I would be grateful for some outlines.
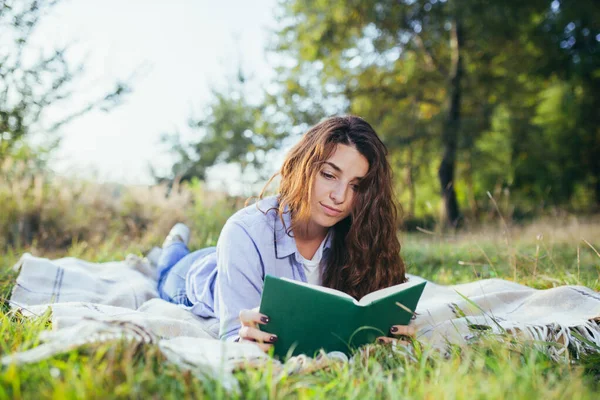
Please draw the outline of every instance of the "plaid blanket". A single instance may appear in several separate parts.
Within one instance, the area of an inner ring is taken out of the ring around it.
[[[67,258],[52,260],[25,254],[15,266],[14,270],[20,270],[10,301],[11,309],[18,310],[26,316],[40,316],[50,307],[52,311],[52,330],[42,332],[40,339],[42,344],[32,349],[5,356],[0,360],[2,364],[35,362],[86,344],[122,340],[157,344],[168,360],[188,369],[192,369],[199,374],[218,378],[226,388],[233,389],[237,386],[232,374],[234,369],[248,362],[267,361],[269,357],[256,346],[248,343],[228,343],[215,340],[215,320],[205,320],[178,306],[158,298],[154,269],[148,259],[130,255],[122,262],[90,263],[76,258]]]
[[[184,309],[158,298],[152,263],[148,259],[130,255],[123,262],[91,263],[73,258],[50,260],[25,254],[14,268],[20,271],[11,299],[11,306],[26,315],[41,315],[50,306],[52,310],[52,331],[43,332],[40,347],[1,358],[3,364],[34,362],[89,342],[100,342],[124,337],[132,340],[157,343],[168,359],[184,367],[193,368],[201,373],[218,374],[223,382],[235,385],[231,372],[243,362],[262,362],[268,357],[252,344],[219,342],[215,340],[215,321],[201,319]],[[500,338],[510,335],[559,344],[548,349],[554,357],[564,356],[569,347],[577,354],[600,345],[600,294],[588,288],[579,286],[563,286],[545,290],[538,290],[499,278],[451,286],[443,286],[428,282],[416,311],[415,323],[418,339],[444,351],[449,344],[469,344],[483,334],[496,333]],[[303,369],[315,367],[300,356],[281,368]],[[328,358],[345,361],[343,355],[330,354]],[[409,275],[409,280],[424,280],[419,277]]]
[[[428,282],[416,311],[418,315],[415,321],[419,340],[430,343],[443,350],[448,344],[467,344],[476,340],[480,335],[492,333],[529,339],[535,342],[553,342],[558,346],[543,346],[554,359],[566,355],[569,347],[577,357],[582,351],[596,351],[600,346],[600,294],[587,287],[579,286],[561,286],[544,290],[538,290],[509,281],[498,279],[486,279],[459,285],[443,286]],[[411,279],[423,279],[417,277]]]

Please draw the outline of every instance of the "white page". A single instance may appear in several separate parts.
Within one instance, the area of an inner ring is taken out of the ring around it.
[[[375,301],[379,299],[384,298],[394,293],[399,292],[408,288],[416,285],[423,282],[421,281],[411,281],[400,284],[379,290],[368,294],[361,298],[362,299],[356,303],[361,306],[366,306]]]
[[[334,289],[322,286],[316,285],[311,284],[300,281],[296,281],[288,278],[280,278],[283,280],[296,284],[312,288],[319,291],[335,295],[341,297],[347,298],[353,300],[355,304],[359,303],[351,296],[341,291]]]

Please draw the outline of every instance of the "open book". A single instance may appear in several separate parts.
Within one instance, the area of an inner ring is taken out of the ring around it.
[[[260,312],[268,316],[270,320],[269,324],[259,325],[261,330],[277,335],[278,339],[274,346],[275,355],[283,358],[287,355],[306,354],[310,356],[320,349],[327,351],[339,351],[349,354],[351,350],[368,343],[372,343],[380,336],[391,336],[389,329],[394,325],[407,325],[410,321],[425,286],[425,282],[409,282],[372,292],[358,301],[341,291],[282,278],[267,275],[261,301]]]

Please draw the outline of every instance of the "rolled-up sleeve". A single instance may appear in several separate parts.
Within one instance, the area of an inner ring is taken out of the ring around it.
[[[264,284],[264,266],[262,257],[256,244],[242,224],[232,221],[228,221],[221,232],[217,246],[217,266],[218,270],[215,288],[215,313],[220,321],[219,338],[227,340],[236,340],[241,325],[239,318],[239,312],[243,309],[251,309],[259,306]]]

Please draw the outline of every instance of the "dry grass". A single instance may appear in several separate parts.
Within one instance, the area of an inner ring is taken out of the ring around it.
[[[201,221],[207,209],[218,206],[222,209],[230,208],[237,203],[237,199],[230,199],[224,194],[204,191],[199,183],[176,185],[171,189],[166,185],[140,186],[126,186],[114,184],[100,184],[83,180],[68,180],[37,171],[26,162],[7,159],[0,166],[0,201],[2,208],[0,215],[0,249],[32,247],[47,250],[65,250],[75,243],[84,243],[95,246],[117,237],[121,243],[135,243],[145,245],[159,243],[171,226],[176,222],[184,221],[193,226]]]

